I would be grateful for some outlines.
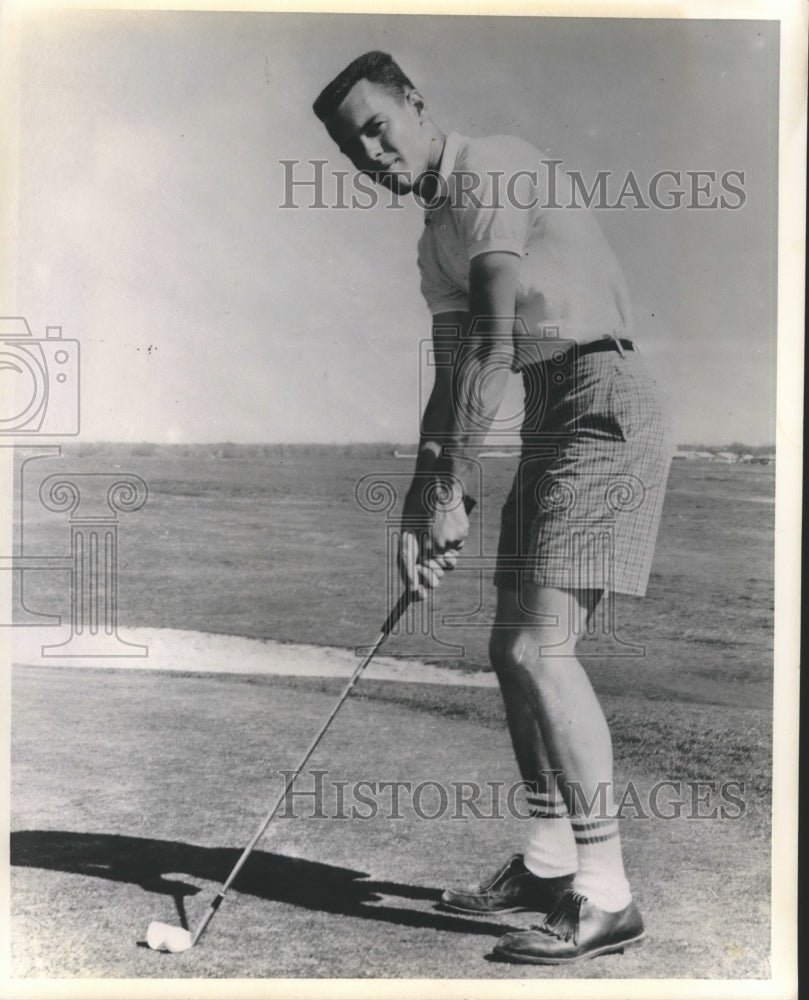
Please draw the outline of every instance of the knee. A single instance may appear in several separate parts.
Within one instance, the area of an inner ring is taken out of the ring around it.
[[[542,629],[500,629],[495,627],[490,638],[489,653],[492,666],[501,679],[512,678],[516,680],[527,675],[536,685],[548,681],[552,683],[558,673],[564,673],[568,660],[569,650],[563,650],[552,642],[554,636],[544,634]]]
[[[536,640],[536,636],[527,630],[495,627],[492,632],[489,647],[489,653],[492,666],[498,674],[512,674],[525,670],[532,672],[536,667],[537,661],[541,659],[539,647]]]
[[[520,633],[516,633],[512,630],[500,629],[496,625],[491,634],[489,644],[489,656],[492,667],[499,674],[506,674],[512,672],[520,666],[523,661],[525,654],[524,645]]]

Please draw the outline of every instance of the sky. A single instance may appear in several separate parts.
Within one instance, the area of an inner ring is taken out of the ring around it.
[[[642,209],[633,203],[596,213],[623,266],[633,301],[638,342],[670,395],[678,442],[765,444],[774,439],[778,27],[764,21],[726,21],[144,12],[62,11],[27,15],[21,36],[19,205],[16,298],[4,314],[25,315],[37,337],[56,324],[81,348],[81,439],[172,442],[414,441],[430,377],[420,362],[431,319],[419,291],[416,248],[424,213],[413,202],[391,210],[385,192],[374,209],[311,208],[307,189],[299,189],[300,208],[283,208],[288,160],[299,161],[300,179],[321,159],[328,190],[336,172],[350,169],[310,110],[320,89],[355,56],[374,47],[390,51],[422,92],[439,127],[467,135],[516,134],[591,181],[601,169],[622,180],[631,170],[642,190],[657,171],[742,171],[743,204],[735,209]],[[514,408],[520,386],[514,379],[505,405]]]

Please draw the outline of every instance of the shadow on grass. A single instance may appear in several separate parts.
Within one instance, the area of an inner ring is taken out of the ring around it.
[[[182,880],[181,875],[221,884],[232,869],[241,853],[239,849],[202,847],[179,842],[106,834],[36,830],[11,832],[10,860],[12,866],[38,868],[134,884],[150,892],[173,897],[182,926],[187,927],[184,898],[202,892],[198,886]],[[401,925],[469,934],[501,935],[511,928],[504,924],[438,912],[433,909],[417,910],[379,904],[384,896],[438,904],[441,890],[386,881],[368,880],[368,874],[326,864],[254,850],[234,884],[233,891],[308,909]]]

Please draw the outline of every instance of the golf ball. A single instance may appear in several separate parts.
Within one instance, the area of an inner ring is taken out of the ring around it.
[[[175,953],[183,952],[191,947],[192,941],[190,932],[186,929],[159,922],[153,922],[148,926],[146,938],[148,946],[154,950]]]

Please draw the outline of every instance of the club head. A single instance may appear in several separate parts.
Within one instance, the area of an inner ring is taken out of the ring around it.
[[[193,941],[191,933],[183,928],[159,922],[151,922],[147,930],[146,940],[149,947],[153,950],[174,953],[182,952],[191,948]]]

